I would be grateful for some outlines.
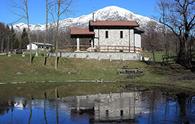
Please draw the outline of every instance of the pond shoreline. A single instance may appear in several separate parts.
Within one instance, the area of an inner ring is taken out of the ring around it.
[[[179,87],[175,85],[163,84],[158,83],[158,84],[147,85],[145,84],[143,85],[139,83],[136,83],[124,81],[122,82],[107,83],[91,82],[73,82],[65,83],[61,82],[55,83],[57,82],[43,83],[32,83],[8,84],[0,85],[0,96],[3,97],[21,97],[19,96],[30,98],[45,98],[46,94],[47,98],[52,99],[56,98],[56,91],[58,95],[60,99],[61,98],[69,96],[75,96],[82,95],[93,94],[102,93],[100,94],[107,93],[118,92],[118,93],[122,92],[126,92],[137,89],[138,90],[157,90],[161,91],[165,93],[173,94],[174,95],[180,93],[184,93],[192,95],[195,95],[195,90],[189,87]],[[9,93],[6,92],[9,91]]]
[[[67,80],[62,82],[56,81],[23,81],[13,82],[1,83],[0,81],[0,85],[13,84],[21,84],[36,83],[112,83],[121,82],[116,80],[115,81],[109,80]]]

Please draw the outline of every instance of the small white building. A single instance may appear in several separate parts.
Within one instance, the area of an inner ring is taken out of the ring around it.
[[[43,44],[45,43],[35,42],[34,42],[32,43],[27,45],[27,50],[30,50],[30,47],[31,47],[31,50],[35,51],[38,50],[44,50],[44,46],[47,50],[51,50],[53,46],[52,44],[47,43]],[[31,45],[31,46],[30,46],[30,45]]]

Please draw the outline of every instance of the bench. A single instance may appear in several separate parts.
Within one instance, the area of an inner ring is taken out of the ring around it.
[[[118,74],[120,75],[124,75],[130,78],[132,78],[144,75],[144,73],[143,69],[135,68],[130,68],[126,66],[123,67],[117,70]]]

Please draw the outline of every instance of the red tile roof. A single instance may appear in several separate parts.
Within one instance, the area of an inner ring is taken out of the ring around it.
[[[86,28],[81,28],[75,27],[71,27],[70,30],[70,34],[73,35],[83,35],[84,36],[89,35],[93,36],[95,33],[88,30],[90,29]]]
[[[135,21],[90,21],[90,26],[103,26],[107,27],[111,26],[116,27],[139,27],[139,24]]]

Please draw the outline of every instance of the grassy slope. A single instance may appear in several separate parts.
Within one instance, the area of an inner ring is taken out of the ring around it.
[[[77,59],[69,59],[61,58],[59,63],[59,67],[57,71],[54,68],[54,58],[49,58],[48,60],[48,64],[45,66],[43,66],[43,59],[42,57],[38,57],[34,59],[34,61],[32,65],[28,64],[28,59],[27,57],[23,58],[19,56],[15,56],[9,57],[5,56],[1,56],[0,59],[0,81],[1,83],[10,82],[21,82],[25,81],[28,82],[49,81],[63,82],[66,80],[99,80],[101,79],[111,81],[116,80],[120,80],[121,78],[117,73],[117,69],[127,65],[131,67],[139,67],[141,68],[145,66],[143,63],[137,62],[131,62],[123,61],[125,62],[117,61],[112,61],[114,62],[106,61],[87,60]]]
[[[8,83],[8,84],[4,85],[0,85],[0,96],[25,96],[30,97],[31,95],[37,97],[43,97],[44,92],[47,92],[47,95],[54,98],[55,88],[59,88],[58,89],[60,96],[76,95],[85,94],[98,93],[113,92],[117,92],[123,90],[125,86],[131,85],[135,85],[142,86],[150,88],[155,87],[164,88],[172,90],[176,90],[195,91],[195,80],[183,80],[177,79],[185,74],[195,76],[190,72],[181,68],[176,68],[164,67],[157,65],[152,66],[144,64],[145,63],[134,61],[103,61],[91,60],[73,59],[69,59],[61,58],[59,64],[59,69],[57,70],[54,69],[54,58],[49,58],[46,66],[43,66],[43,57],[36,57],[32,65],[28,64],[28,57],[14,56],[10,57],[4,56],[0,56],[0,83]],[[117,74],[117,69],[124,66],[128,66],[132,68],[144,68],[144,76],[133,79],[128,79],[124,77]],[[111,81],[119,81],[115,83],[64,83],[68,80],[99,80],[101,79]],[[11,82],[24,82],[22,81],[28,82],[25,84],[9,84]],[[47,81],[43,83],[39,83],[42,81]],[[52,83],[52,81],[56,81],[56,83]],[[123,81],[125,82],[118,82]]]

